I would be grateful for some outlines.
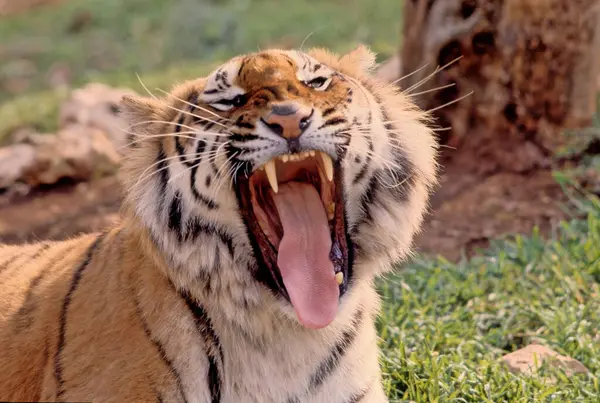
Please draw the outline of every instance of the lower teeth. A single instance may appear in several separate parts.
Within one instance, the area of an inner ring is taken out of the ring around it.
[[[344,280],[344,276],[343,272],[337,272],[335,275],[336,281],[338,285],[342,285],[342,284]]]

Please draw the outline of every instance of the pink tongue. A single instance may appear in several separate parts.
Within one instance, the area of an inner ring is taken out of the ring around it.
[[[335,278],[333,265],[329,257],[332,243],[326,213],[317,190],[312,185],[296,182],[291,182],[280,185],[278,194],[271,192],[277,208],[283,229],[283,237],[279,245],[278,266],[292,304],[301,323],[307,327],[315,329],[325,327],[334,319],[338,308],[339,288]]]

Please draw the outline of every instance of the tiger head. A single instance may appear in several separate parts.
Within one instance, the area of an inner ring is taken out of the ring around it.
[[[270,50],[233,58],[206,77],[184,83],[163,97],[125,97],[122,106],[131,123],[132,145],[125,166],[126,206],[147,232],[168,263],[170,279],[180,288],[203,288],[206,292],[225,293],[241,303],[275,306],[308,328],[323,328],[333,321],[345,298],[358,283],[370,281],[409,253],[413,236],[420,227],[432,186],[436,180],[436,144],[426,115],[392,85],[382,83],[370,75],[376,59],[366,47],[360,47],[341,58],[324,50],[302,51]]]

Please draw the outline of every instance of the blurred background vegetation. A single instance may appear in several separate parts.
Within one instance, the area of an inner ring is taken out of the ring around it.
[[[71,0],[49,8],[43,7],[0,21],[0,61],[0,102],[17,95],[52,88],[67,79],[75,85],[92,80],[106,81],[115,84],[130,84],[136,73],[142,77],[163,69],[178,70],[177,75],[181,78],[196,76],[204,72],[204,67],[237,54],[269,47],[298,47],[304,42],[305,47],[324,46],[341,52],[359,43],[368,43],[384,59],[397,50],[400,30],[402,2],[394,0],[304,0],[283,3],[277,0],[126,0]]]
[[[174,83],[205,74],[218,63],[234,55],[270,47],[324,46],[336,51],[345,51],[360,43],[369,44],[382,61],[398,50],[402,19],[402,0],[378,0],[376,5],[370,0],[299,0],[285,3],[274,0],[71,0],[34,8],[0,20],[0,143],[19,126],[30,126],[41,131],[56,130],[56,117],[58,105],[68,94],[67,89],[92,81],[133,88],[138,91],[143,91],[136,74],[151,88],[169,89]]]

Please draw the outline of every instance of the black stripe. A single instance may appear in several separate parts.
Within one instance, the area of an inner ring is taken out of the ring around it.
[[[356,184],[362,180],[366,174],[370,164],[374,150],[373,142],[371,136],[365,136],[367,140],[368,144],[368,151],[366,154],[364,164],[354,179],[352,184]],[[367,118],[367,127],[370,127],[372,123],[372,113],[369,111]],[[356,124],[359,122],[352,122]]]
[[[235,133],[229,136],[231,141],[240,142],[246,142],[259,139],[260,138],[258,135],[250,134],[243,134]]]
[[[363,217],[355,226],[356,229],[360,224],[367,222],[372,222],[373,218],[372,214],[371,207],[374,203],[375,197],[378,189],[377,180],[374,174],[370,179],[366,190],[361,199],[361,208],[364,213]]]
[[[309,390],[313,391],[322,385],[338,366],[348,349],[352,344],[357,335],[358,328],[361,324],[363,316],[363,310],[360,306],[355,314],[349,329],[343,332],[341,340],[336,343],[329,355],[319,366],[311,378],[309,386]]]
[[[152,334],[147,323],[144,318],[137,298],[134,291],[134,304],[136,313],[145,334],[148,339],[155,347],[160,358],[173,376],[177,385],[178,391],[182,398],[184,403],[187,403],[187,399],[184,392],[184,388],[179,374],[174,367],[173,362],[169,359],[163,346],[160,341],[155,338]],[[157,399],[161,396],[157,394]]]
[[[358,333],[358,327],[361,325],[364,313],[363,309],[360,305],[356,311],[349,327],[349,328],[342,333],[341,338],[332,349],[328,357],[320,363],[316,371],[311,377],[307,392],[310,394],[315,393],[318,388],[322,385],[338,366],[341,360],[350,346],[351,346]],[[286,403],[298,403],[302,400],[297,396],[292,396],[287,399]]]
[[[347,403],[358,403],[362,401],[362,400],[367,394],[370,390],[370,385],[362,390],[353,394],[350,398],[350,399],[345,402]]]
[[[84,271],[89,265],[92,260],[94,254],[107,234],[105,233],[99,235],[88,249],[83,260],[74,272],[70,287],[64,298],[59,320],[59,331],[57,347],[54,359],[54,371],[57,387],[57,393],[56,397],[59,398],[65,393],[63,374],[63,369],[61,361],[61,354],[65,344],[65,340],[68,309],[74,293],[80,282]]]
[[[249,59],[248,57],[244,57],[241,63],[240,64],[239,71],[238,69],[237,77],[241,79],[241,75],[244,68],[246,64]]]
[[[185,156],[186,152],[185,149],[181,143],[179,136],[175,136],[175,142],[176,150],[179,156],[180,161],[189,167],[193,166],[195,162],[190,162],[186,160]],[[188,98],[188,110],[192,115],[197,108],[196,102],[197,104],[198,95],[196,92],[192,92]],[[176,133],[179,133],[181,129],[181,125],[183,124],[186,114],[182,113],[177,123]],[[197,124],[201,121],[207,121],[199,116],[193,116],[193,122]],[[205,143],[203,140],[199,140],[196,152],[199,153],[198,149],[200,145],[200,142]],[[210,126],[211,128],[214,123],[208,122]],[[209,129],[204,128],[205,131]]]
[[[218,235],[220,239],[227,247],[230,255],[233,260],[234,254],[233,237],[225,230],[212,224],[206,223],[201,222],[199,218],[193,217],[188,221],[187,225],[186,236],[186,240],[195,240],[200,234],[211,235]]]
[[[191,167],[193,164],[193,162],[188,161],[185,156],[186,152],[184,146],[182,145],[178,136],[177,135],[174,139],[176,151],[179,157],[180,162],[187,166],[187,167]]]
[[[369,152],[367,154],[366,152],[364,163],[359,171],[353,180],[353,184],[355,184],[355,185],[361,181],[365,176],[368,170],[371,161],[374,148],[373,142],[370,136],[367,137],[367,139]]]
[[[18,258],[23,256],[23,255],[17,252],[15,256],[13,256],[8,259],[3,263],[0,266],[0,273],[11,266]]]
[[[402,184],[403,185],[391,186],[389,191],[394,194],[395,198],[400,201],[404,201],[408,200],[408,196],[410,189],[414,186],[416,179],[414,176],[415,172],[415,168],[413,163],[404,150],[395,149],[394,154],[394,161],[397,166],[392,168],[389,176],[394,180]],[[389,138],[397,142],[397,137],[398,137],[394,131],[396,129],[392,123],[385,123],[385,127]],[[390,119],[386,111],[382,109],[382,116],[384,121],[388,122]]]
[[[168,227],[176,233],[177,238],[180,243],[183,237],[182,228],[182,209],[181,194],[176,191],[170,204],[168,215]]]
[[[336,108],[329,108],[325,110],[322,114],[322,116],[323,118],[335,112],[336,110]]]
[[[336,125],[343,124],[348,122],[347,119],[346,119],[342,117],[335,117],[333,118],[328,120],[323,123],[318,129],[320,129],[331,126]]]
[[[204,151],[207,144],[207,142],[203,139],[198,139],[198,142],[196,146],[195,154],[195,158],[193,164],[194,165],[199,165],[202,159],[202,155],[201,155]]]
[[[161,143],[159,147],[159,151],[157,155],[157,159],[156,163],[157,167],[157,172],[159,176],[159,182],[158,186],[159,188],[158,195],[159,199],[157,205],[157,215],[162,215],[161,213],[164,206],[166,196],[166,192],[167,184],[169,180],[169,172],[168,164],[166,160],[167,157]]]
[[[367,156],[365,162],[355,177],[353,181],[354,186],[355,185],[363,179],[367,172],[368,168],[368,164],[370,161],[370,156]]]
[[[14,316],[15,320],[14,329],[15,333],[20,333],[29,328],[33,323],[33,319],[30,315],[38,306],[34,297],[35,290],[42,280],[51,270],[57,263],[68,257],[68,254],[74,249],[76,245],[70,245],[57,253],[57,255],[41,268],[39,273],[30,281],[29,287],[25,295],[24,302]]]
[[[211,148],[210,151],[210,163],[214,174],[217,175],[218,171],[216,164],[217,154],[213,155],[218,149],[220,145],[221,137],[222,136],[218,135],[213,143]]]
[[[218,336],[213,327],[212,322],[205,309],[194,301],[189,294],[184,292],[182,295],[188,307],[191,311],[194,317],[195,323],[198,330],[205,341],[206,353],[209,363],[208,378],[207,380],[211,395],[211,403],[219,403],[221,398],[222,380],[217,363],[219,357],[223,366],[224,364],[224,357],[222,347]]]
[[[47,244],[43,244],[40,249],[36,252],[29,258],[27,259],[31,260],[35,259],[41,256],[43,253],[44,252],[49,249],[51,245]]]
[[[196,91],[192,91],[189,96],[187,100],[190,105],[190,111],[192,111],[192,112],[197,108],[198,98],[198,92]]]
[[[178,120],[177,121],[176,127],[175,129],[175,133],[179,133],[184,122],[186,115],[183,113],[182,112]]]
[[[204,94],[207,95],[215,94],[219,92],[219,90],[217,89],[211,89],[213,90],[208,90],[204,91]]]
[[[233,124],[237,127],[244,128],[251,130],[255,129],[255,125],[247,122],[239,121],[239,122],[237,121]]]
[[[25,265],[29,263],[43,254],[51,246],[44,242],[41,247],[37,249],[31,256],[19,255],[15,256],[11,258],[4,264],[0,268],[0,272],[1,274],[4,270],[11,269],[11,265],[15,263],[18,257],[24,257],[25,259],[24,261],[19,263],[18,268],[21,269],[23,265]],[[15,275],[6,274],[11,278]]]
[[[198,163],[192,167],[190,174],[190,188],[194,197],[197,201],[201,203],[210,210],[215,210],[219,208],[219,206],[217,202],[199,192],[196,186],[196,175],[199,167]]]
[[[380,181],[385,185],[385,191],[391,194],[396,202],[404,202],[408,200],[409,194],[416,182],[415,173],[413,166],[404,153],[398,152],[394,159],[397,167],[390,167],[382,171],[388,177]]]

